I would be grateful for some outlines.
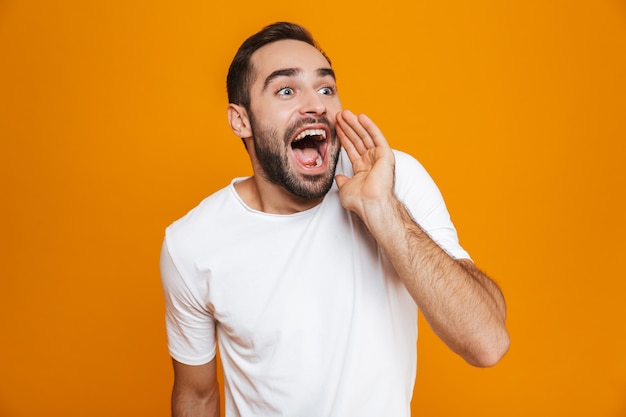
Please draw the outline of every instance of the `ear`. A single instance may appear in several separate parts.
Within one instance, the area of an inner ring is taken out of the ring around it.
[[[243,139],[247,138],[252,136],[252,131],[249,118],[247,112],[245,108],[241,106],[236,104],[230,103],[227,110],[228,118],[230,126],[233,132],[239,137]]]

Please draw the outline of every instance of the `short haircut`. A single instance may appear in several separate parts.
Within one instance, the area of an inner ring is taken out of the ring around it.
[[[330,63],[329,59],[319,46],[307,29],[297,24],[286,22],[278,22],[267,26],[244,41],[238,50],[229,67],[227,78],[227,90],[229,103],[237,104],[242,106],[249,111],[250,107],[250,88],[255,78],[254,69],[251,63],[251,57],[255,51],[268,44],[282,40],[295,40],[305,42],[315,47],[326,59]]]

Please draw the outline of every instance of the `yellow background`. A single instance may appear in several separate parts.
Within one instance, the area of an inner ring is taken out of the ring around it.
[[[421,322],[418,376],[412,409],[419,416],[626,416],[625,249],[624,161],[626,146],[626,4],[622,1],[439,1],[306,3],[280,0],[271,2],[149,1],[4,1],[0,1],[0,359],[0,416],[168,416],[172,372],[166,347],[158,257],[164,227],[233,177],[250,173],[247,156],[226,122],[225,72],[243,38],[274,20],[293,20],[310,28],[334,63],[345,108],[368,113],[381,127],[394,147],[410,152],[423,162],[443,191],[462,242],[478,264],[499,282],[508,300],[512,350],[495,369],[473,369],[447,350]]]

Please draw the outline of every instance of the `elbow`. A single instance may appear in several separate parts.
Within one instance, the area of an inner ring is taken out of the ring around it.
[[[488,341],[481,343],[473,350],[472,354],[465,357],[465,359],[470,365],[481,368],[487,368],[495,366],[505,355],[508,351],[510,346],[510,339],[506,329],[502,329],[492,338]]]

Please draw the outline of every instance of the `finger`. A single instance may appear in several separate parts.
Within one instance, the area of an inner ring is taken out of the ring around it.
[[[339,140],[342,140],[342,144],[346,149],[350,146],[354,148],[359,155],[363,154],[367,151],[367,147],[366,147],[358,133],[354,130],[351,124],[346,119],[351,117],[357,119],[352,113],[347,111],[339,112],[336,119],[337,121],[338,132],[340,128],[343,135],[343,141],[341,135]],[[344,145],[344,141],[350,143],[349,145],[346,143]]]
[[[360,123],[363,127],[368,133],[368,137],[370,137],[372,141],[375,146],[380,146],[389,147],[387,140],[378,127],[368,116],[364,114],[360,114],[358,117]]]
[[[339,174],[335,176],[335,179],[338,189],[341,189],[343,186],[349,179],[347,176],[340,174]]]
[[[336,128],[336,132],[342,146],[346,152],[349,158],[352,163],[359,158],[360,158],[361,154],[352,141],[348,137],[346,133],[340,123],[337,123]],[[340,116],[337,116],[338,121]]]
[[[362,142],[366,149],[370,149],[374,147],[375,143],[367,129],[363,126],[360,120],[360,116],[358,117],[348,110],[345,110],[343,119],[351,128]]]

